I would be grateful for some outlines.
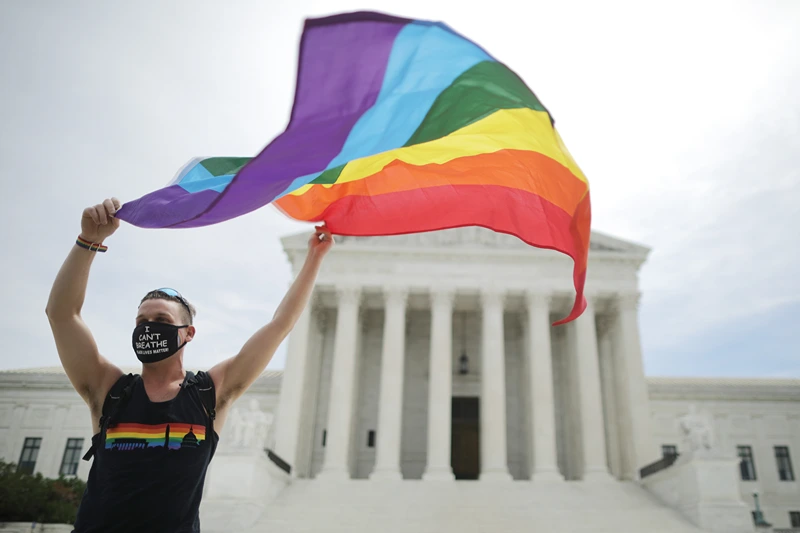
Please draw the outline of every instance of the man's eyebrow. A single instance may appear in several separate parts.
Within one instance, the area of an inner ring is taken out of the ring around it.
[[[170,314],[166,312],[161,311],[156,313],[155,317],[160,317],[173,318]],[[145,318],[145,315],[141,314],[138,314],[136,318],[137,320],[141,318]]]

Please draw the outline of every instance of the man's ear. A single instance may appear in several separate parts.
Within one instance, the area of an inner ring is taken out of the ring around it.
[[[184,340],[184,342],[190,342],[194,337],[196,333],[196,329],[193,325],[189,325],[186,329],[186,336]]]

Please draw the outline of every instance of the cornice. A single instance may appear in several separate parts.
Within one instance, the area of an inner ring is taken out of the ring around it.
[[[513,236],[477,227],[466,227],[440,231],[378,237],[337,236],[337,244],[331,255],[348,256],[365,254],[387,256],[419,256],[433,259],[474,257],[511,258],[519,257],[529,261],[533,259],[540,261],[563,261],[567,258],[551,251],[530,246]],[[590,247],[590,262],[628,263],[637,267],[647,259],[650,250],[646,247],[596,232],[592,232]],[[303,233],[284,237],[281,244],[291,259],[307,249],[307,235]]]
[[[746,378],[684,378],[662,377],[648,377],[647,381],[650,400],[713,400],[736,401],[777,401],[800,402],[800,379]]]
[[[17,371],[11,370],[0,371],[0,397],[13,391],[74,391],[73,387],[63,370],[58,367],[47,367],[38,369],[22,369]],[[256,392],[275,392],[279,390],[282,379],[283,371],[267,370],[257,379],[249,390]],[[140,370],[135,368],[132,372],[137,372]]]

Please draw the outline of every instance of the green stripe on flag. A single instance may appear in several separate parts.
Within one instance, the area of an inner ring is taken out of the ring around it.
[[[235,174],[245,166],[252,158],[248,157],[212,157],[201,160],[200,164],[214,176],[222,176],[230,174]]]
[[[341,173],[345,166],[345,164],[326,170],[320,174],[320,175],[309,183],[313,184],[331,184],[336,183]]]
[[[500,109],[528,108],[543,111],[547,111],[533,93],[517,75],[503,64],[493,61],[485,61],[475,65],[456,78],[451,85],[439,94],[421,124],[404,146],[411,146],[444,137],[455,131],[490,115]]]

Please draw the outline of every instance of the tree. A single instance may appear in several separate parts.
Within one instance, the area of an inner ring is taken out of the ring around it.
[[[31,475],[26,473],[18,472],[15,464],[0,461],[0,522],[20,522],[63,523],[71,524],[75,521],[77,510],[86,486],[85,482],[76,478],[69,479],[65,478],[53,479],[44,478],[41,474]]]

